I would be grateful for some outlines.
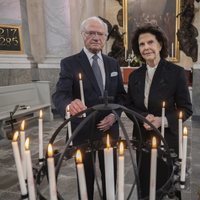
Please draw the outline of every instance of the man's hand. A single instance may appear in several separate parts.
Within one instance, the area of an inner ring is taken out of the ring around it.
[[[116,119],[114,113],[113,115],[112,113],[108,115],[102,120],[100,122],[97,126],[97,128],[105,132],[105,131],[109,130],[111,126],[115,123]]]
[[[82,101],[80,99],[76,99],[72,101],[69,105],[69,111],[72,116],[73,116],[78,113],[85,110],[86,109],[88,108],[82,103]],[[66,108],[66,113],[67,111],[67,106]]]

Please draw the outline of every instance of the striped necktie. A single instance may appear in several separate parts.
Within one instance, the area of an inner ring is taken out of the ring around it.
[[[94,73],[99,87],[101,91],[102,96],[103,94],[103,82],[102,75],[100,69],[100,67],[97,61],[99,57],[95,54],[92,58],[93,58],[92,67]]]

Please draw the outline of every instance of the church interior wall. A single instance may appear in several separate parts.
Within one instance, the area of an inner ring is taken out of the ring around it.
[[[29,82],[33,80],[41,80],[50,81],[51,94],[54,92],[57,79],[59,74],[60,60],[65,57],[73,54],[79,52],[82,47],[82,42],[79,30],[81,21],[90,16],[98,15],[108,20],[112,25],[116,24],[119,25],[117,19],[117,14],[121,7],[118,1],[114,0],[100,0],[96,1],[86,0],[56,0],[32,0],[31,3],[23,0],[14,0],[8,3],[6,0],[0,0],[0,24],[21,24],[22,26],[23,40],[24,50],[23,54],[17,55],[13,55],[0,54],[0,76],[4,78],[0,78],[0,86],[18,84]],[[186,56],[184,52],[180,51],[180,61],[176,63],[188,70],[193,70],[193,102],[200,102],[199,96],[200,90],[199,84],[200,63],[200,50],[198,53],[198,60],[194,63],[190,57]],[[200,3],[195,2],[195,14],[194,25],[200,33]],[[114,39],[110,38],[103,52],[108,53],[110,50]],[[198,105],[194,110],[195,115],[200,115],[200,108]],[[120,25],[119,30],[122,34],[123,30]],[[200,35],[197,39],[200,45]]]

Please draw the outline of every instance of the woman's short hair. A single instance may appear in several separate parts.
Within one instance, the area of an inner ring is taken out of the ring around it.
[[[157,40],[160,44],[162,48],[161,47],[160,56],[162,58],[167,58],[168,56],[168,40],[164,32],[160,27],[150,24],[146,24],[142,26],[137,28],[134,33],[132,39],[131,44],[132,42],[132,49],[134,52],[134,54],[142,60],[144,60],[141,55],[139,49],[139,45],[138,40],[140,35],[142,34],[149,33],[155,36]]]

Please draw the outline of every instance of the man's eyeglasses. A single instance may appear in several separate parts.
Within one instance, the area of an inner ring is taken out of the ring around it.
[[[99,32],[89,31],[84,31],[84,33],[90,37],[96,37],[94,36],[102,37],[106,37],[107,35],[107,34]]]

